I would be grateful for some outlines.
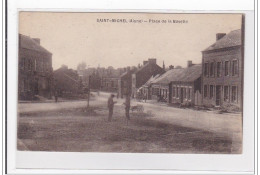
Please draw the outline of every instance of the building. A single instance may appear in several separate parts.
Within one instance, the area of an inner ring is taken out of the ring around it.
[[[129,67],[127,67],[125,72],[120,75],[118,83],[118,94],[120,98],[122,98],[127,95],[131,95],[132,91],[132,75],[136,70],[136,68],[132,68],[132,69]]]
[[[101,79],[101,89],[102,91],[113,92],[118,92],[118,85],[119,77],[117,76],[103,76]]]
[[[20,34],[19,35],[19,50],[18,59],[19,63],[18,68],[18,100],[37,100],[40,96],[46,98],[51,98],[52,94],[53,73],[52,64],[52,54],[50,52],[40,45],[40,38],[33,38]]]
[[[153,82],[151,86],[152,88],[152,99],[159,99],[157,98],[163,99],[164,102],[173,103],[187,104],[194,105],[200,105],[201,103],[201,71],[202,67],[199,63],[198,65],[194,64],[193,65],[191,61],[188,61],[188,63],[187,68],[183,68],[177,69],[172,68],[162,75],[155,80]]]
[[[137,93],[137,90],[148,81],[151,77],[152,76],[156,76],[154,75],[160,74],[164,72],[163,68],[162,68],[156,64],[156,60],[155,58],[151,58],[147,60],[149,61],[144,61],[143,64],[143,66],[136,70],[132,75],[132,96],[135,97],[136,97]]]
[[[202,68],[203,74],[202,79],[203,105],[208,106],[235,106],[242,109],[242,100],[243,86],[242,82],[243,78],[243,62],[241,34],[241,29],[235,30],[227,34],[221,33],[216,34],[216,42],[210,46],[206,49],[202,51],[202,62],[203,66]]]
[[[53,72],[54,82],[54,90],[57,91],[60,96],[67,98],[74,97],[83,92],[83,86],[82,81],[77,73],[77,71],[76,70],[68,69],[68,67],[64,65],[62,67],[58,69]]]
[[[158,75],[152,76],[151,77],[141,88],[141,93],[146,95],[146,96],[145,98],[149,100],[152,99],[152,88],[151,88],[153,83],[162,75],[160,74],[156,74]]]
[[[194,105],[199,106],[202,104],[201,87],[201,83],[202,65],[200,64],[195,65],[190,61],[188,61],[188,67],[186,68],[180,69],[180,73],[179,75],[174,77],[171,82],[169,86],[169,103],[176,103],[194,106]]]
[[[159,98],[157,97],[162,97],[166,100],[165,101],[169,102],[169,90],[171,81],[175,80],[180,76],[183,71],[183,69],[171,69],[169,70],[156,79],[151,83],[151,99],[156,100]]]

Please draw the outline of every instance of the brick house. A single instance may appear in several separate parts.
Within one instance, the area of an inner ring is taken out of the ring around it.
[[[174,78],[172,78],[171,82],[169,85],[169,103],[178,103],[183,104],[195,106],[194,105],[200,106],[202,104],[201,87],[201,83],[202,65],[200,64],[192,64],[189,60],[188,62],[188,67],[186,68],[180,69],[180,70],[179,74],[175,74]]]
[[[227,34],[221,33],[216,34],[216,42],[210,46],[206,49],[202,51],[202,72],[203,70],[202,81],[203,105],[208,106],[227,106],[232,105],[242,108],[242,100],[243,86],[242,82],[243,72],[243,63],[241,33],[241,29],[235,30]]]
[[[18,70],[18,100],[33,100],[40,96],[47,98],[51,98],[52,94],[53,73],[52,62],[52,54],[50,52],[40,45],[40,39],[36,38],[32,38],[21,34],[19,34],[19,44],[18,63],[19,61]]]
[[[193,65],[191,61],[188,61],[188,63],[187,68],[177,68],[168,70],[168,71],[155,80],[152,84],[152,99],[158,99],[158,96],[162,97],[165,101],[165,102],[172,103],[177,103],[195,105],[200,105],[201,103],[201,72],[202,66],[199,64],[194,64]]]
[[[143,66],[136,70],[132,75],[132,96],[135,97],[136,97],[137,93],[137,90],[148,81],[151,77],[152,76],[156,76],[154,75],[160,74],[164,72],[164,71],[165,70],[156,64],[156,60],[155,58],[151,58],[147,60],[149,61],[144,61],[143,64]]]

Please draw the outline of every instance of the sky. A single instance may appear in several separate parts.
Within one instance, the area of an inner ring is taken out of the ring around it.
[[[201,51],[208,47],[216,41],[216,33],[228,33],[233,30],[241,29],[241,14],[175,14],[131,13],[65,13],[43,12],[20,12],[19,19],[19,33],[35,38],[40,38],[42,46],[52,53],[52,61],[54,70],[58,68],[62,65],[66,65],[70,68],[76,69],[79,62],[86,62],[87,67],[105,67],[112,66],[115,68],[130,66],[136,66],[149,58],[156,58],[158,65],[162,66],[163,60],[167,67],[171,65],[175,66],[179,65],[183,67],[187,67],[187,61],[190,60],[194,63],[201,63],[202,56]],[[126,19],[127,23],[121,22],[99,22],[103,19],[114,20]],[[183,20],[187,23],[172,23],[173,20]],[[143,22],[137,23],[130,22],[131,19],[138,20],[143,20]],[[165,23],[161,20],[168,21]],[[159,23],[154,21],[161,21]]]

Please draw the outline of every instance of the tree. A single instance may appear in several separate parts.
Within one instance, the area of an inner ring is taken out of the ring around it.
[[[78,71],[83,70],[87,69],[86,68],[86,63],[84,62],[82,62],[78,64],[77,69]]]

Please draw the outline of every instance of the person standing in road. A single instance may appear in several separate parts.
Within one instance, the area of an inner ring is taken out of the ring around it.
[[[125,111],[127,122],[128,125],[128,121],[130,120],[129,110],[130,112],[130,95],[127,95],[125,101],[124,106],[125,104]]]
[[[55,102],[58,102],[58,90],[55,90],[54,94],[55,98]]]
[[[111,94],[111,95],[108,100],[108,106],[109,112],[108,121],[109,123],[112,119],[113,111],[114,104],[117,103],[113,101],[114,95],[115,94]]]

